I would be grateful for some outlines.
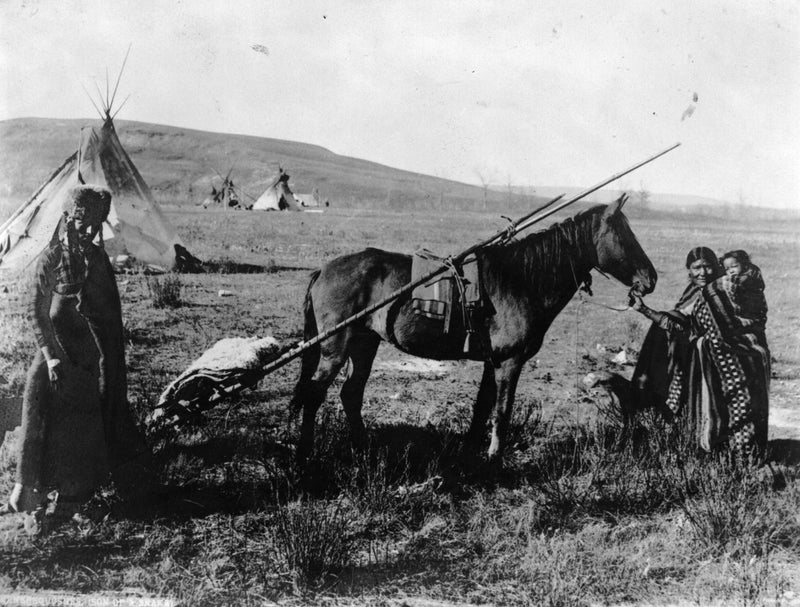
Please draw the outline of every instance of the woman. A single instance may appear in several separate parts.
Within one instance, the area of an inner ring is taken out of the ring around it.
[[[139,482],[136,477],[148,455],[144,441],[134,422],[128,406],[120,300],[112,268],[102,244],[102,225],[110,211],[111,193],[99,186],[80,185],[71,190],[64,204],[58,235],[39,257],[29,295],[29,316],[39,348],[28,373],[23,399],[22,438],[15,486],[2,512],[43,512],[50,491],[58,490],[57,511],[68,512],[86,501],[111,473],[122,490]],[[92,243],[100,234],[100,245]]]
[[[657,357],[646,351],[647,337],[633,379],[635,389],[646,389],[649,383],[656,384],[665,409],[675,416],[683,416],[702,450],[711,451],[727,442],[735,451],[748,458],[764,454],[767,442],[769,370],[769,353],[764,332],[764,322],[754,322],[737,315],[731,292],[712,251],[702,247],[691,250],[686,260],[691,282],[675,311],[657,312],[650,309],[635,294],[632,307],[652,320],[668,335],[667,376],[661,376],[658,382],[649,382],[648,378],[656,375],[653,362]]]
[[[633,308],[653,321],[645,337],[631,381],[635,400],[634,408],[638,409],[654,407],[670,418],[678,414],[683,378],[688,368],[691,350],[689,335],[691,312],[703,288],[722,273],[715,253],[707,247],[696,247],[688,252],[686,261],[689,283],[671,311],[657,312],[644,305],[640,297],[633,296]]]

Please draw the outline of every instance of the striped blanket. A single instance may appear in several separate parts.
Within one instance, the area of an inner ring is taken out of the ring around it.
[[[698,420],[697,428],[699,445],[709,452],[716,446],[727,441],[733,449],[747,456],[764,452],[767,442],[770,370],[770,354],[766,339],[763,321],[738,315],[736,303],[727,282],[719,278],[705,288],[693,311],[693,329],[696,337],[689,374],[689,402],[692,408],[692,417]]]

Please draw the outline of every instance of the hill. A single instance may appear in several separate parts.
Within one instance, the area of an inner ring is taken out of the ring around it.
[[[800,210],[796,209],[748,205],[702,196],[644,191],[627,191],[635,203],[634,215],[645,211],[651,215],[655,213],[678,216],[714,217],[723,219],[770,220],[796,219],[800,217]],[[579,194],[584,188],[569,186],[520,186],[511,188],[513,193],[540,196],[546,199],[562,194],[568,197]],[[606,204],[618,198],[625,190],[610,188],[601,189],[589,197],[593,202]],[[492,189],[499,192],[509,192],[509,186],[491,185]],[[642,195],[646,195],[646,201],[642,201]]]
[[[648,191],[647,194],[649,202],[659,207],[711,207],[715,206],[723,207],[732,205],[729,201],[700,196],[686,195],[670,193],[657,193]],[[536,195],[547,197],[565,193],[570,196],[578,193],[582,189],[574,187],[540,186],[535,188]],[[625,190],[615,189],[603,189],[594,194],[595,201],[602,203],[607,203],[616,199]],[[639,194],[635,191],[634,195]]]
[[[290,174],[290,188],[297,192],[310,192],[316,187],[334,206],[400,209],[419,208],[465,208],[477,210],[489,205],[528,206],[538,203],[529,196],[492,191],[480,187],[393,168],[376,163],[340,155],[317,145],[242,135],[215,133],[154,124],[119,120],[115,124],[120,140],[160,202],[178,205],[200,204],[210,192],[212,181],[219,183],[218,173],[226,174],[231,167],[233,180],[248,196],[257,197],[276,173],[279,164]],[[15,203],[28,198],[78,145],[81,127],[101,125],[99,120],[69,120],[34,118],[0,121],[0,197]]]
[[[560,194],[571,196],[582,190],[578,187],[473,185],[394,168],[365,160],[339,155],[319,145],[253,136],[209,132],[170,126],[119,120],[115,124],[120,140],[160,203],[178,206],[197,206],[209,195],[212,183],[221,184],[220,175],[232,170],[232,177],[238,188],[253,199],[259,196],[281,165],[290,176],[290,187],[297,193],[310,192],[315,188],[336,207],[406,210],[488,210],[502,214],[519,215]],[[19,118],[0,122],[0,222],[23,201],[28,199],[78,146],[82,127],[100,126],[100,120],[76,119]],[[744,214],[751,218],[776,219],[797,214],[792,211],[739,206],[704,198],[669,194],[650,193],[649,205],[638,204],[629,210],[636,214],[640,212],[727,217]],[[621,194],[620,190],[604,189],[588,197],[587,202],[609,202]]]

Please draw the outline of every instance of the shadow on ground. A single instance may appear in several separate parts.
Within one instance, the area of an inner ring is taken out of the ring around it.
[[[205,273],[236,274],[249,274],[272,273],[284,271],[312,271],[316,268],[293,266],[285,266],[277,265],[273,263],[264,265],[237,262],[230,260],[210,260],[202,263],[202,267]]]
[[[768,459],[780,464],[791,466],[800,464],[800,440],[794,439],[777,439],[769,442],[768,449],[769,454]]]
[[[218,513],[238,514],[272,507],[303,496],[333,499],[353,483],[375,482],[392,487],[419,484],[436,477],[438,490],[457,496],[467,495],[476,490],[515,486],[537,480],[542,462],[566,457],[563,463],[566,467],[581,438],[568,433],[536,438],[535,444],[515,450],[502,468],[487,463],[484,446],[467,445],[462,434],[451,429],[434,426],[417,426],[403,423],[371,427],[363,447],[354,450],[342,420],[318,425],[314,453],[301,473],[294,461],[295,435],[274,427],[264,427],[257,432],[236,430],[182,443],[164,443],[157,453],[157,460],[165,483],[140,500],[120,503],[114,506],[115,515],[137,519],[160,519],[181,520]],[[800,463],[800,440],[775,440],[770,443],[770,460],[782,465],[793,466]]]

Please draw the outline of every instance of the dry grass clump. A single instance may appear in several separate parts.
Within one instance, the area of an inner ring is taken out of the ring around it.
[[[773,490],[776,479],[769,468],[744,467],[726,456],[710,456],[701,462],[701,468],[696,466],[685,471],[684,489],[685,495],[681,506],[697,540],[710,554],[767,558],[773,550],[782,549],[797,551],[800,546],[800,518],[797,514],[797,506],[800,501],[800,487],[794,478],[781,493]],[[780,483],[787,482],[782,477]]]
[[[3,392],[12,394],[21,392],[24,385],[26,370],[35,353],[36,348],[30,323],[26,318],[24,313],[9,313],[5,311],[0,311],[0,396]]]
[[[273,537],[275,553],[279,562],[289,569],[296,584],[303,587],[315,585],[326,580],[339,573],[352,562],[355,554],[356,539],[352,531],[355,513],[341,501],[330,503],[323,501],[296,501],[279,508],[273,518],[274,528],[270,531]]]
[[[153,307],[158,309],[165,308],[177,308],[184,304],[181,297],[181,292],[183,285],[180,276],[174,273],[169,273],[162,275],[148,276],[146,281]]]

